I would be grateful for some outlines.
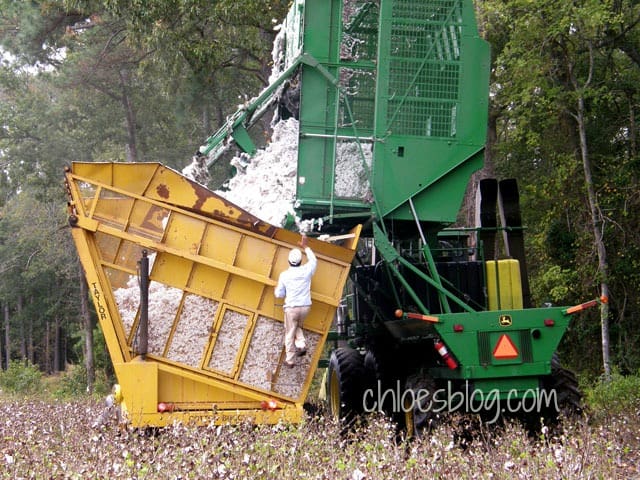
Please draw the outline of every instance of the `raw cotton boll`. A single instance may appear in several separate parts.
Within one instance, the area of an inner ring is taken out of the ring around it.
[[[149,294],[148,317],[149,321],[148,342],[148,353],[162,355],[179,305],[182,297],[182,290],[151,281],[149,285]],[[140,291],[137,284],[118,289],[114,292],[114,296],[126,334],[130,336],[138,311],[140,299]],[[133,276],[134,281],[138,280]]]
[[[188,165],[182,170],[182,174],[186,177],[199,183],[204,186],[207,186],[211,178],[209,174],[207,163],[207,157],[203,155],[196,155],[192,157],[192,162]]]
[[[170,331],[182,297],[182,290],[164,285],[157,282],[151,282],[149,289],[149,304],[148,311],[149,321],[148,352],[161,356],[163,355]]]
[[[166,357],[171,360],[195,367],[199,367],[202,359],[219,304],[218,302],[192,294],[187,294],[184,300],[181,313]]]
[[[114,296],[124,328],[125,334],[129,336],[135,320],[138,309],[140,297],[140,293],[139,288],[131,287],[126,288],[120,288],[114,291]]]
[[[287,214],[293,211],[293,204],[295,197],[295,183],[297,167],[298,124],[295,119],[291,118],[275,124],[271,142],[263,149],[258,150],[248,163],[243,155],[231,160],[232,164],[240,165],[244,167],[232,178],[226,184],[227,191],[220,191],[216,193],[249,212],[262,220],[275,225],[281,225]]]
[[[295,361],[297,365],[293,368],[281,367],[276,381],[273,387],[273,391],[291,398],[296,398],[300,396],[305,379],[311,367],[311,360],[315,354],[315,352],[321,337],[317,334],[303,329],[307,345],[307,354],[302,357],[297,357]]]
[[[318,218],[306,219],[302,220],[296,215],[295,222],[298,227],[299,232],[307,234],[315,230],[321,231],[323,224],[323,218]]]
[[[271,379],[273,374],[276,370],[282,353],[283,345],[284,328],[283,323],[266,317],[261,316],[257,320],[253,335],[246,354],[242,370],[239,379],[242,382],[264,390],[271,390]]]
[[[368,143],[358,143],[354,141],[343,141],[338,143],[336,151],[336,171],[335,192],[337,196],[358,199],[366,197],[370,190],[369,176],[368,169],[370,168],[373,154],[372,149],[372,144]]]
[[[233,369],[237,355],[239,352],[249,319],[247,315],[228,309],[227,309],[224,314],[221,324],[216,336],[214,348],[208,365],[211,369],[219,371],[229,375],[233,374]]]

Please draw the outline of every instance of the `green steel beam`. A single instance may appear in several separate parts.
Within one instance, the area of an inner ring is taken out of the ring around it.
[[[432,286],[467,312],[475,312],[475,310],[461,300],[443,287],[441,283],[428,276],[400,255],[389,241],[386,235],[377,223],[373,225],[374,239],[376,247],[386,261],[389,266],[396,277],[405,287],[408,293],[416,303],[423,313],[428,314],[429,312],[413,289],[408,283],[398,269],[393,266],[393,262],[397,262],[403,265]]]
[[[275,100],[274,95],[277,89],[289,78],[295,73],[300,64],[308,60],[305,55],[301,55],[272,83],[262,91],[260,95],[238,110],[228,118],[226,124],[221,127],[218,131],[209,137],[199,149],[199,154],[210,156],[206,164],[209,166],[214,163],[225,150],[227,146],[224,142],[230,137],[234,137],[239,147],[249,154],[255,153],[255,146],[248,134],[247,130],[259,119],[261,115],[253,116],[260,107],[264,107]]]

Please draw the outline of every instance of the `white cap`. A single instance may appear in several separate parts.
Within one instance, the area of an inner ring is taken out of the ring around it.
[[[289,263],[294,266],[296,266],[300,264],[302,260],[302,253],[300,249],[295,248],[290,251],[288,258]]]

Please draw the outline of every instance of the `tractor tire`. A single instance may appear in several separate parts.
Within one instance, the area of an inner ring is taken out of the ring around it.
[[[385,414],[393,418],[398,422],[402,418],[396,418],[399,410],[397,403],[400,400],[395,398],[395,395],[385,395],[385,392],[391,391],[395,392],[399,390],[399,385],[403,386],[405,382],[401,367],[395,359],[379,350],[377,351],[367,350],[364,357],[364,365],[366,373],[365,378],[366,384],[365,389],[370,388],[373,395],[367,396],[367,406],[370,412],[374,410]]]
[[[556,400],[555,404],[549,406],[548,412],[555,421],[559,415],[569,416],[573,416],[581,414],[583,410],[582,399],[582,395],[579,389],[576,375],[571,371],[561,366],[558,356],[554,354],[551,364],[551,374],[543,379],[543,388],[549,393],[553,392]]]
[[[365,371],[363,357],[357,350],[345,347],[334,350],[331,354],[328,371],[327,382],[327,391],[328,409],[331,416],[345,425],[350,425],[363,411],[364,381]]]
[[[434,397],[437,387],[434,379],[428,375],[423,373],[418,373],[408,377],[405,384],[403,396],[404,427],[408,438],[419,438],[431,432],[436,425],[439,418],[438,414],[434,409]]]

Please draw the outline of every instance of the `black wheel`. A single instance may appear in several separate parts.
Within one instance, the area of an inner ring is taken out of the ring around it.
[[[435,427],[438,416],[438,413],[434,410],[437,406],[434,397],[436,390],[436,385],[434,379],[427,374],[419,373],[408,377],[406,381],[403,396],[403,401],[404,423],[407,436],[417,438],[429,432]]]
[[[375,410],[386,414],[398,421],[403,420],[397,416],[401,412],[394,395],[385,395],[385,392],[396,392],[405,385],[405,375],[403,362],[399,361],[398,357],[388,351],[381,349],[374,350],[367,350],[364,359],[366,374],[365,378],[368,386],[366,388],[371,388],[372,395],[367,395],[367,408],[371,411]],[[381,400],[381,404],[376,403]]]
[[[370,399],[376,399],[378,395],[383,389],[383,375],[381,370],[381,366],[378,359],[371,350],[366,350],[363,361],[365,371],[364,380],[364,391],[371,389],[372,394]],[[369,398],[366,399],[364,406],[369,412],[374,411],[383,411],[382,405],[377,405],[374,400],[370,406],[368,403]]]
[[[567,416],[579,415],[583,411],[582,399],[582,395],[579,389],[576,375],[571,371],[561,366],[558,356],[554,354],[551,364],[551,374],[543,379],[543,387],[546,392],[547,398],[551,400],[549,405],[546,406],[548,415],[555,421],[560,414]]]
[[[327,395],[329,412],[331,416],[348,424],[352,422],[358,414],[362,413],[363,409],[364,383],[365,371],[363,357],[357,350],[350,348],[338,348],[331,353],[327,381]]]

